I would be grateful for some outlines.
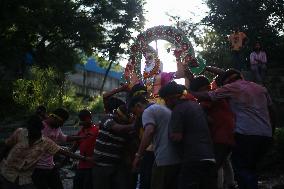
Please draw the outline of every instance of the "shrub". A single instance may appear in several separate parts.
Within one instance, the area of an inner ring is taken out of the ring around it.
[[[42,105],[46,106],[49,111],[58,107],[64,107],[71,111],[75,112],[82,108],[82,98],[75,97],[75,90],[70,83],[65,80],[65,76],[61,73],[50,67],[45,69],[43,69],[36,67],[32,67],[30,71],[30,76],[26,79],[19,79],[14,82],[13,93],[13,98],[16,103],[20,105],[24,108],[29,112],[34,111],[37,106]]]
[[[97,96],[97,97],[93,99],[95,100],[90,101],[88,107],[88,109],[92,111],[93,112],[97,113],[101,113],[104,112],[104,107],[103,100],[102,96]]]
[[[281,154],[284,158],[284,128],[277,128],[275,132],[275,136],[274,137],[275,141],[275,145],[276,149],[280,155]]]

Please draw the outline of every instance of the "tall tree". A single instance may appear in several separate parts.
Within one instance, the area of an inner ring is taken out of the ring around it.
[[[95,51],[103,52],[107,56],[113,61],[118,57],[118,55],[125,52],[120,45],[128,43],[132,32],[139,30],[143,27],[144,22],[143,9],[143,0],[51,0],[30,0],[26,1],[8,0],[0,0],[0,65],[9,70],[22,71],[26,64],[32,62],[41,67],[54,66],[63,72],[72,69],[74,64],[80,62],[80,53],[85,53],[90,55]]]
[[[0,97],[0,101],[6,103],[2,107],[4,111],[11,111],[4,108],[10,107],[13,101],[12,96],[12,80],[22,76],[27,66],[31,64],[42,68],[55,67],[61,74],[58,84],[63,82],[65,72],[74,68],[74,64],[79,63],[85,55],[91,56],[95,52],[102,53],[112,61],[114,61],[127,50],[121,48],[129,42],[132,33],[143,28],[144,22],[144,0],[21,0],[0,0]]]
[[[113,17],[113,23],[107,26],[112,30],[108,30],[108,34],[109,35],[105,36],[106,41],[103,45],[102,49],[104,49],[104,54],[108,56],[108,60],[110,63],[105,74],[101,88],[99,93],[102,93],[107,76],[111,68],[114,61],[117,60],[119,54],[124,54],[127,50],[125,47],[129,46],[129,43],[132,36],[130,35],[135,31],[128,28],[142,28],[144,21],[143,13],[143,9],[144,1],[142,0],[123,0],[125,1],[117,0],[113,0],[111,1],[103,1],[101,9],[104,10],[107,6],[107,12],[102,11],[98,11],[96,15],[101,15],[102,19],[104,17],[108,18],[109,16]]]

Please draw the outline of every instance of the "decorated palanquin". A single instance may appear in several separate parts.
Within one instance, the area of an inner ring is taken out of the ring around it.
[[[159,89],[166,84],[172,80],[185,77],[186,73],[190,72],[192,74],[197,75],[204,71],[206,65],[205,60],[198,56],[196,58],[195,55],[194,50],[188,38],[184,34],[181,30],[174,27],[168,26],[156,26],[148,29],[144,32],[139,34],[130,49],[130,57],[125,69],[122,80],[130,86],[130,87],[138,83],[142,83],[146,86],[151,98],[156,98],[158,94]],[[173,53],[176,59],[177,67],[177,72],[161,72],[161,63],[157,53],[154,48],[148,44],[152,42],[157,40],[165,40],[171,43],[174,47]],[[142,55],[145,59],[145,69],[141,73],[141,65]]]

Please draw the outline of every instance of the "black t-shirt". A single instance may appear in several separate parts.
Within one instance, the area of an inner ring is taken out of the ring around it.
[[[185,162],[198,161],[206,159],[214,159],[213,148],[208,126],[205,114],[201,107],[197,102],[186,100],[181,100],[175,107],[172,112],[170,124],[171,129],[170,133],[183,133],[183,138],[182,142],[178,143],[177,147],[182,150],[181,155],[182,153],[182,161]]]

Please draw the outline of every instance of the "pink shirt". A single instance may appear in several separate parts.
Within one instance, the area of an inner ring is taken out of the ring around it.
[[[44,120],[43,122],[44,128],[42,131],[42,135],[45,137],[49,138],[55,142],[66,142],[67,136],[63,134],[61,128],[51,128]],[[36,167],[42,169],[52,169],[54,166],[53,155],[48,154],[44,153],[38,162]]]
[[[238,80],[232,83],[227,84],[213,91],[210,91],[209,94],[212,100],[215,100],[227,98],[230,104],[232,110],[235,115],[235,132],[240,134],[247,135],[267,136],[270,137],[272,136],[272,129],[270,121],[270,117],[268,107],[272,105],[271,99],[266,88],[253,82],[242,80]]]

